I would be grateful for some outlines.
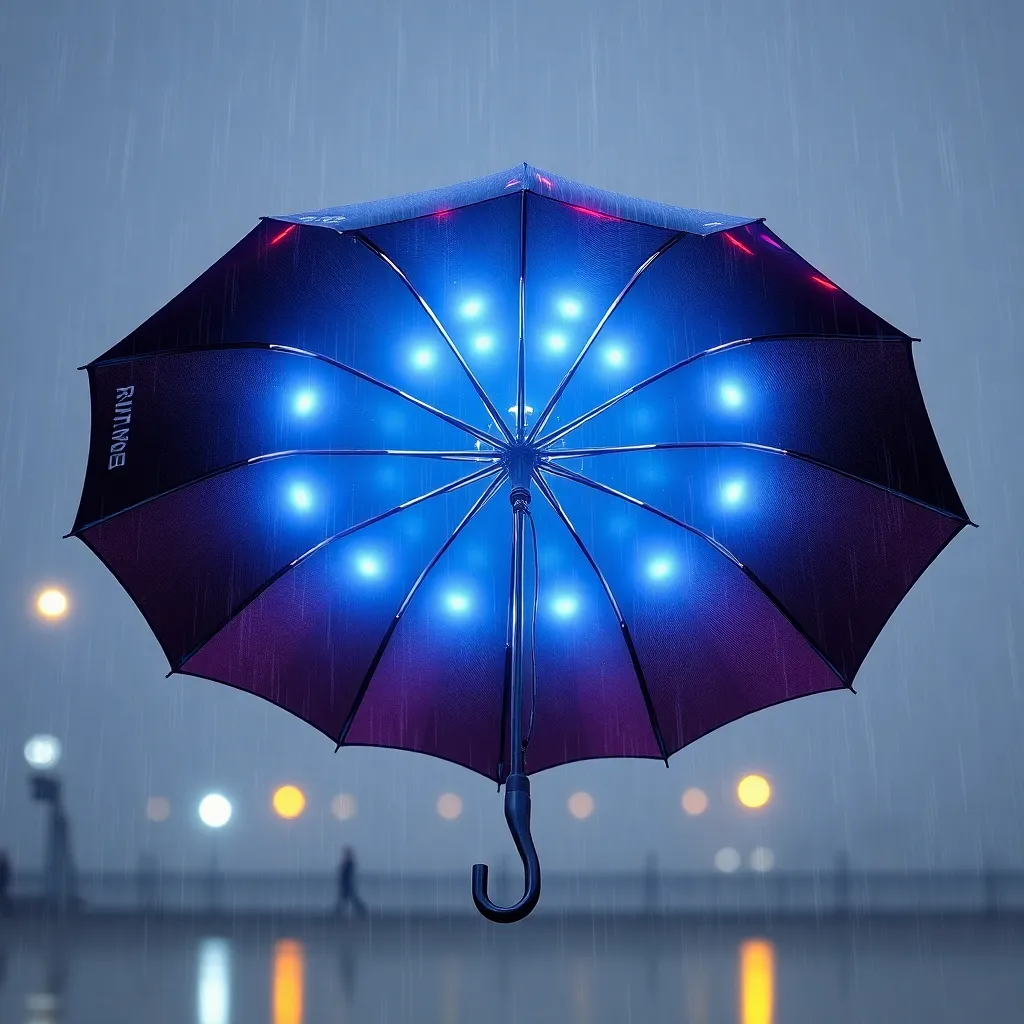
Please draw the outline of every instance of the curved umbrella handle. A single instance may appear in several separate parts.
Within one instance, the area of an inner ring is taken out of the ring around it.
[[[512,774],[507,777],[504,804],[507,824],[523,863],[525,878],[525,891],[523,897],[511,907],[499,907],[490,900],[487,894],[488,868],[487,864],[474,864],[472,871],[472,889],[474,902],[479,912],[488,919],[497,923],[513,923],[524,918],[532,912],[539,899],[541,887],[541,876],[539,860],[530,830],[530,814],[531,804],[529,780],[525,774]]]

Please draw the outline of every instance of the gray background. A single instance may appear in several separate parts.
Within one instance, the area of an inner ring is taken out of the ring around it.
[[[827,694],[764,712],[710,736],[664,765],[624,762],[583,763],[539,776],[534,783],[536,838],[549,867],[634,867],[653,849],[667,868],[707,868],[717,847],[771,845],[781,867],[827,865],[840,847],[865,866],[963,866],[1021,862],[1021,537],[1021,357],[1015,311],[1022,273],[1021,39],[1024,11],[1017,3],[946,0],[723,2],[572,0],[301,2],[0,2],[0,697],[0,838],[21,865],[40,859],[42,815],[28,800],[20,747],[33,731],[60,735],[81,862],[116,869],[148,848],[170,864],[203,864],[211,849],[195,818],[195,799],[211,786],[236,800],[236,820],[216,838],[226,867],[325,868],[347,840],[376,868],[457,867],[510,851],[494,786],[457,768],[402,752],[343,750],[287,715],[246,695],[190,678],[167,679],[160,650],[126,595],[79,542],[59,540],[72,522],[85,461],[89,417],[86,378],[74,368],[101,353],[169,299],[265,215],[386,196],[474,177],[523,160],[599,186],[668,202],[760,216],[832,279],[923,343],[916,350],[922,386],[953,475],[980,530],[967,530],[928,572],[883,633],[858,678],[859,695]],[[775,784],[775,802],[761,815],[741,814],[731,791],[744,770],[763,770]],[[30,613],[36,586],[53,580],[67,587],[75,603],[65,623],[47,627]],[[307,815],[288,826],[271,818],[268,793],[279,781],[299,782],[311,796]],[[712,806],[701,819],[684,818],[678,796],[688,784],[707,788]],[[581,787],[595,795],[596,814],[582,823],[566,815],[565,798]],[[466,813],[454,824],[438,819],[433,802],[444,789],[462,794]],[[358,817],[341,825],[326,810],[339,789],[359,798]],[[162,826],[145,822],[146,795],[168,796],[174,813]]]

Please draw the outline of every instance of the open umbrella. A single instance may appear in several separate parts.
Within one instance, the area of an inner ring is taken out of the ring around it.
[[[938,449],[915,374],[912,339],[861,305],[756,220],[675,208],[598,191],[524,165],[477,181],[387,201],[266,219],[146,323],[89,365],[93,427],[84,491],[73,531],[100,557],[137,604],[176,672],[204,677],[255,693],[305,720],[341,746],[393,746],[449,759],[506,786],[505,815],[527,872],[524,897],[513,907],[499,908],[487,897],[487,867],[475,865],[472,894],[483,915],[502,922],[526,916],[539,899],[540,869],[530,830],[529,774],[579,759],[624,756],[662,759],[725,723],[781,701],[850,685],[884,623],[925,568],[969,520]]]

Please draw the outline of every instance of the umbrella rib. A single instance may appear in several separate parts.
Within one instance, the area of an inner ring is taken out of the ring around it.
[[[519,442],[524,439],[526,418],[525,411],[525,307],[526,285],[526,224],[527,212],[526,197],[527,193],[524,189],[521,194],[520,229],[520,266],[518,324],[519,328],[517,363],[517,401],[516,408],[517,428],[516,435]]]
[[[940,515],[965,523],[970,521],[954,513],[894,488],[838,467],[824,460],[798,451],[752,442],[730,441],[694,441],[690,442],[665,442],[634,445],[572,449],[544,452],[545,459],[583,458],[611,454],[620,454],[666,450],[696,450],[721,448],[747,450],[793,459],[816,467],[906,501]]]
[[[79,536],[86,531],[172,494],[241,468],[297,456],[326,457],[393,456],[467,462],[493,462],[500,458],[500,453],[491,454],[483,451],[442,451],[379,449],[291,449],[267,453],[233,462],[175,485],[127,506],[86,523],[67,534],[64,538]]]
[[[494,404],[472,371],[464,357],[447,331],[424,297],[416,288],[404,272],[385,251],[360,232],[356,231],[352,233],[357,240],[382,260],[400,279],[428,316],[458,361],[485,407],[493,422],[508,443],[514,443],[515,437],[505,424]]]
[[[570,533],[597,577],[607,597],[618,622],[646,708],[653,733],[662,759],[668,764],[669,754],[658,720],[652,697],[630,631],[609,583],[583,540],[571,522],[568,516],[539,472],[534,471],[533,477],[544,496]]]
[[[752,344],[780,341],[829,342],[856,341],[876,341],[882,343],[908,342],[906,336],[839,335],[824,337],[817,334],[800,334],[789,333],[754,336],[732,340],[706,349],[680,360],[606,400],[592,409],[538,440],[538,447],[543,448],[553,444],[569,433],[616,405],[623,400],[677,371],[703,358],[729,351]]]
[[[411,499],[325,538],[276,571],[232,609],[225,618],[173,666],[169,675],[180,671],[184,665],[232,621],[280,579],[314,555],[334,542],[384,520],[432,498],[451,492],[500,472],[500,466],[489,466]]]
[[[649,256],[635,271],[600,319],[594,330],[546,404],[541,414],[529,435],[528,440],[533,443],[546,424],[557,403],[568,386],[575,373],[606,323],[645,271],[661,256],[686,237],[687,232],[677,232]]]
[[[757,574],[742,562],[727,548],[704,531],[646,502],[587,477],[551,463],[545,463],[543,468],[553,474],[620,499],[651,513],[683,529],[707,543],[736,567],[750,580],[799,634],[833,674],[840,680],[844,687],[850,688],[852,684]]]
[[[390,641],[401,619],[415,595],[429,573],[450,547],[462,531],[505,481],[507,475],[501,471],[496,479],[484,490],[421,572],[399,606],[374,654],[343,725],[338,735],[336,750],[343,745],[357,714],[374,675],[384,655]]]
[[[92,370],[96,368],[137,362],[145,359],[160,358],[204,352],[217,352],[231,350],[255,350],[276,352],[313,359],[343,371],[404,400],[485,442],[493,445],[497,442],[492,435],[419,399],[396,387],[348,364],[319,353],[297,347],[265,342],[234,342],[212,346],[199,345],[97,360],[83,368]]]

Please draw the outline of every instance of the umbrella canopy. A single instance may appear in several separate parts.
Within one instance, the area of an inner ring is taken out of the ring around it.
[[[436,755],[506,784],[506,812],[530,871],[528,774],[579,759],[626,756],[664,759],[704,734],[755,710],[819,691],[849,688],[872,643],[911,585],[969,520],[936,443],[913,366],[913,340],[856,301],[757,220],[676,208],[602,192],[523,165],[473,182],[387,201],[265,219],[212,267],[130,335],[88,366],[93,425],[86,481],[74,529],[125,587],[162,645],[172,670],[243,688],[306,720],[338,744],[396,747]],[[498,920],[503,912],[485,900],[486,870],[477,877],[477,905]]]

